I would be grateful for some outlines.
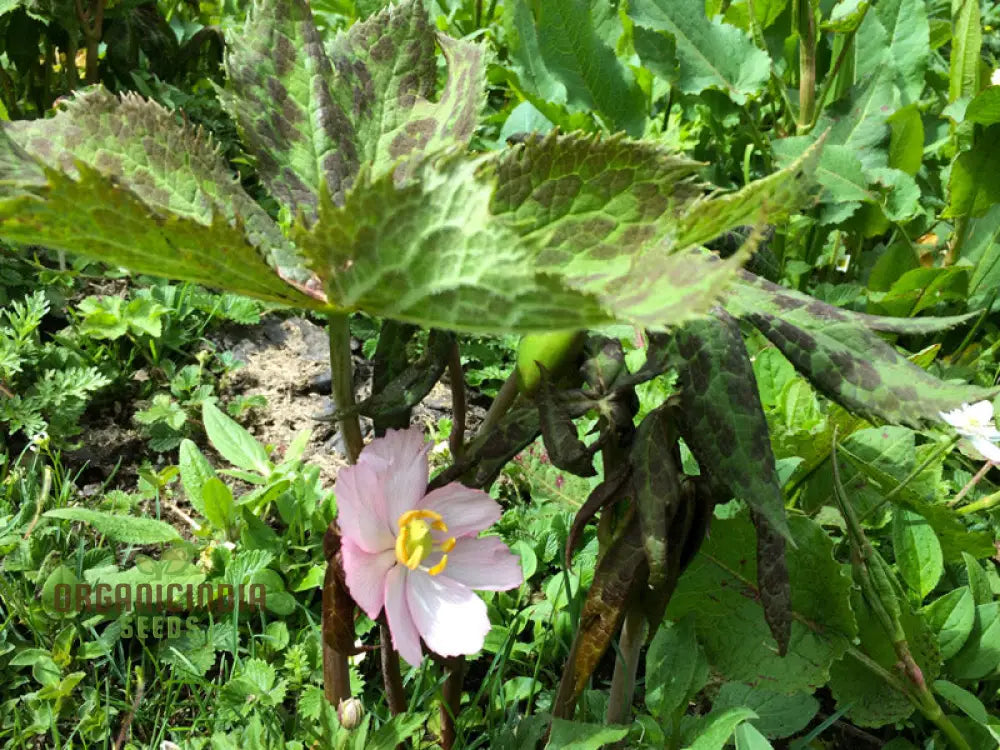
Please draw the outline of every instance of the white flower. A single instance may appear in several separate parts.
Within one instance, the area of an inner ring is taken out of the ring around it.
[[[48,446],[49,440],[48,434],[43,430],[31,437],[29,447],[30,451],[35,452]]]
[[[1000,464],[1000,446],[995,445],[1000,439],[1000,432],[994,424],[993,406],[990,401],[984,400],[973,404],[963,403],[961,407],[948,412],[941,412],[940,415],[943,420],[952,426],[961,437],[968,439],[974,449],[990,462]]]
[[[1000,68],[993,71],[990,81],[991,85],[1000,86]]]

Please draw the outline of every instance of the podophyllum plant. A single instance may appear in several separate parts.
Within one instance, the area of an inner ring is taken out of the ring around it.
[[[257,0],[245,25],[228,39],[227,87],[220,93],[282,214],[276,222],[239,186],[208,137],[154,103],[91,88],[42,121],[4,123],[0,136],[0,238],[84,254],[140,272],[203,284],[328,315],[336,414],[353,464],[364,448],[357,415],[373,417],[377,435],[409,425],[410,411],[450,367],[455,409],[452,466],[429,481],[428,497],[457,481],[474,490],[488,489],[505,464],[540,435],[555,466],[581,476],[595,476],[594,458],[601,453],[603,478],[577,515],[566,556],[582,528],[600,511],[601,554],[552,712],[568,719],[590,676],[619,630],[621,640],[607,720],[627,719],[639,650],[663,616],[679,577],[697,553],[717,501],[745,500],[756,532],[756,566],[742,559],[746,593],[758,600],[774,645],[762,656],[827,671],[857,632],[853,616],[796,600],[784,552],[819,528],[802,517],[789,522],[741,325],[758,329],[824,394],[863,418],[912,425],[938,420],[939,412],[990,395],[967,385],[942,382],[907,360],[874,333],[922,334],[960,324],[965,318],[901,320],[852,313],[772,284],[741,270],[754,242],[724,261],[702,246],[732,226],[779,222],[806,201],[818,151],[814,147],[792,166],[727,195],[709,191],[697,178],[698,163],[665,151],[656,142],[574,133],[535,137],[504,151],[474,154],[467,148],[484,101],[486,49],[433,32],[418,2],[407,0],[325,41],[319,37],[305,0]],[[335,705],[350,695],[346,657],[354,650],[354,619],[361,535],[363,488],[379,484],[355,479],[341,499],[352,529],[330,524],[323,612],[326,695]],[[477,434],[464,440],[464,393],[454,331],[526,334],[521,361]],[[393,539],[371,538],[388,566],[423,564],[455,541],[431,536],[446,514],[407,506]],[[376,350],[373,396],[356,405],[352,385],[347,315],[358,310],[386,319]],[[679,392],[636,424],[636,387],[673,368],[679,373]],[[389,616],[381,625],[386,691],[393,712],[406,708]],[[464,665],[449,654],[442,741],[451,745]],[[613,322],[646,329],[646,364],[629,372]],[[419,326],[432,330],[420,361],[409,363],[404,352]],[[580,441],[574,419],[597,413],[596,441]],[[948,722],[929,695],[920,693],[918,707],[940,724]],[[701,468],[698,477],[682,472],[681,438]],[[423,653],[409,628],[402,648],[408,661]],[[438,92],[436,46],[444,53],[448,76]],[[954,532],[952,515],[915,508]],[[799,649],[832,638],[821,659]],[[358,601],[376,615],[385,601]]]

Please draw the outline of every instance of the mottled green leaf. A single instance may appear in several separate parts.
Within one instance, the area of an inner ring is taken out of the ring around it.
[[[925,421],[939,422],[940,412],[952,409],[964,402],[972,402],[992,397],[992,391],[970,385],[947,383],[936,378],[909,361],[888,344],[852,321],[837,308],[830,306],[820,311],[819,303],[810,310],[805,310],[796,301],[779,316],[764,312],[750,312],[746,317],[826,396],[862,416],[918,427]],[[826,316],[826,325],[816,326],[816,318]]]
[[[672,160],[663,155],[669,170],[637,166],[654,153],[647,144],[610,139],[606,148],[583,135],[551,137],[519,148],[496,164],[490,154],[471,161],[454,154],[422,162],[415,180],[397,187],[389,176],[375,178],[364,172],[341,208],[324,199],[316,226],[296,225],[294,235],[316,272],[327,281],[327,294],[341,306],[426,326],[489,333],[521,333],[593,327],[618,319],[664,327],[707,307],[731,277],[742,257],[719,263],[710,255],[682,251],[751,216],[777,216],[801,202],[812,152],[801,162],[732,194],[689,199],[672,212],[670,201],[677,179]],[[583,241],[575,255],[567,257],[568,236],[579,237],[580,221],[559,221],[568,212],[593,211],[614,199],[614,225],[637,224],[633,232],[615,236],[615,244],[601,244],[602,256],[593,251],[593,242]],[[547,165],[554,161],[566,165],[550,172]]]
[[[757,535],[757,582],[765,618],[771,633],[778,646],[778,654],[783,656],[787,653],[791,632],[792,619],[791,602],[791,587],[786,559],[786,539],[778,533],[757,513],[751,513]]]
[[[705,4],[700,0],[631,0],[628,13],[638,26],[670,34],[675,38],[679,72],[677,85],[685,93],[697,94],[709,88],[722,90],[740,105],[764,87],[770,75],[770,61],[767,54],[756,47],[746,33],[732,26],[709,20],[705,13]]]
[[[677,363],[681,388],[681,433],[704,473],[734,496],[748,503],[780,535],[789,536],[781,487],[776,474],[768,427],[755,383],[753,372],[738,325],[724,310],[717,309],[714,316],[687,323],[676,332],[675,342],[680,359]]]
[[[314,292],[304,293],[310,278],[294,250],[262,209],[234,182],[215,147],[203,133],[177,123],[171,114],[156,104],[131,95],[119,99],[98,88],[72,99],[54,119],[5,123],[0,131],[0,237],[75,252],[141,273],[189,281],[300,307],[325,308]]]
[[[435,33],[421,1],[405,0],[337,34],[326,47],[337,75],[332,87],[334,97],[348,116],[355,130],[362,163],[368,164],[378,176],[410,155],[468,143],[475,129],[479,113],[485,101],[485,47]],[[438,68],[435,53],[435,39],[441,47],[447,64],[447,77],[441,91],[437,92]],[[397,179],[410,173],[405,168],[397,172]]]
[[[475,174],[484,161],[461,160],[453,155],[435,166],[424,164],[418,179],[398,188],[389,174],[376,179],[363,172],[341,208],[328,199],[320,203],[318,223],[310,229],[299,223],[295,228],[295,238],[319,275],[326,279],[326,293],[341,306],[424,326],[489,333],[519,333],[567,328],[583,328],[607,322],[612,318],[595,296],[569,287],[559,278],[536,267],[529,247],[509,228],[488,214],[492,183]]]
[[[330,87],[334,74],[306,0],[254,0],[246,23],[227,34],[226,70],[229,84],[220,99],[238,124],[242,137],[257,159],[257,168],[272,194],[293,214],[299,210],[314,215],[320,187],[324,183],[339,199],[360,164],[360,148],[346,109],[333,98]]]
[[[826,682],[832,662],[844,654],[857,630],[849,601],[851,582],[845,566],[833,559],[832,542],[819,525],[801,516],[790,517],[789,526],[798,546],[787,551],[792,591],[793,624],[788,655],[778,656],[757,597],[754,530],[747,513],[742,512],[729,519],[713,519],[710,536],[679,582],[666,612],[674,620],[691,611],[696,618],[699,639],[711,664],[729,679],[757,686],[780,685],[785,692],[811,691]]]
[[[306,1],[256,0],[245,25],[229,34],[226,64],[229,85],[222,98],[258,161],[258,168],[270,190],[293,216],[299,211],[314,219],[322,186],[339,205],[362,163],[381,175],[411,153],[466,142],[470,139],[483,98],[485,65],[482,47],[442,36],[438,37],[448,63],[448,79],[437,101],[430,101],[436,90],[437,70],[433,32],[421,3],[407,0],[339,33],[325,49]]]
[[[613,131],[626,131],[635,138],[643,134],[646,116],[644,96],[628,66],[615,55],[614,46],[622,32],[621,23],[614,8],[608,4],[582,0],[547,0],[541,3],[517,0],[506,5],[505,21],[513,71],[517,77],[519,87],[539,105],[546,101],[564,105],[571,112],[595,112],[604,117]]]
[[[881,332],[917,336],[941,332],[974,319],[979,313],[974,312],[961,315],[917,318],[891,317],[860,313],[831,305],[801,292],[775,284],[744,270],[739,272],[737,279],[725,293],[723,303],[729,313],[741,319],[754,312],[759,312],[781,317],[789,310],[795,310],[799,319],[809,322],[810,327],[824,327],[831,317],[839,316],[862,327]]]

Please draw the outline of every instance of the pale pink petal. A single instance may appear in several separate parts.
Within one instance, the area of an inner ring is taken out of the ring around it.
[[[405,566],[398,565],[390,569],[385,581],[385,590],[384,595],[386,616],[394,648],[406,662],[414,666],[419,665],[423,658],[418,629],[410,610],[406,593],[408,586],[408,579],[414,577]]]
[[[456,482],[434,490],[426,495],[420,504],[421,508],[431,510],[440,514],[448,528],[447,536],[459,537],[478,533],[498,521],[502,514],[501,506],[483,491],[469,488]]]
[[[385,580],[389,570],[397,563],[394,550],[388,550],[374,554],[364,551],[348,538],[342,538],[341,547],[343,558],[343,566],[347,587],[352,597],[371,619],[377,618],[383,607],[385,594]]]
[[[359,464],[369,465],[376,473],[383,487],[388,521],[391,530],[395,534],[399,516],[417,507],[426,490],[428,479],[428,465],[427,454],[431,445],[425,442],[422,430],[418,427],[412,427],[406,430],[387,430],[384,436],[376,439],[363,450],[359,458]]]
[[[486,636],[491,627],[485,603],[470,589],[454,581],[439,576],[433,577],[421,571],[414,571],[407,577],[406,588],[409,609],[420,635],[431,650],[443,656],[472,655],[481,650]]]
[[[482,538],[468,537],[458,540],[455,546],[449,553],[445,568],[439,575],[473,589],[501,591],[519,587],[523,581],[523,573],[519,558],[512,553],[499,537],[492,536]],[[437,560],[429,558],[423,563],[428,567],[432,567],[441,557],[436,554]]]
[[[359,547],[368,552],[375,553],[395,547],[395,538],[387,524],[383,489],[371,467],[359,465],[342,468],[338,473],[335,488],[337,507],[337,520],[342,536],[352,540]]]

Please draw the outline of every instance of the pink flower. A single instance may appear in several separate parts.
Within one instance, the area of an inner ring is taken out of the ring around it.
[[[497,537],[478,538],[478,534],[501,517],[501,508],[487,493],[454,483],[425,494],[428,478],[427,445],[419,428],[404,430],[391,430],[363,450],[356,465],[343,468],[337,476],[336,491],[344,571],[348,589],[359,606],[374,620],[384,607],[394,647],[408,663],[416,666],[422,659],[421,638],[431,650],[443,656],[469,655],[480,651],[490,627],[485,604],[472,590],[506,590],[519,586],[524,581],[519,561]]]

